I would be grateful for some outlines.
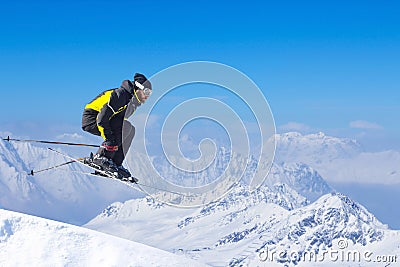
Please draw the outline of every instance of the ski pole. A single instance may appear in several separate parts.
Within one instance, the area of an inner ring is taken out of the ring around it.
[[[6,138],[2,138],[2,140],[7,141],[27,142],[34,143],[54,144],[59,145],[80,146],[91,147],[101,147],[98,145],[89,144],[79,143],[61,142],[57,141],[36,140],[31,140],[15,139],[9,137],[9,136]]]
[[[36,171],[32,169],[28,174],[29,175],[33,176],[35,174],[45,171],[57,168],[63,166],[76,162],[71,160],[72,161],[68,161],[55,166],[50,167],[42,169]],[[84,158],[80,158],[77,160],[84,160]]]

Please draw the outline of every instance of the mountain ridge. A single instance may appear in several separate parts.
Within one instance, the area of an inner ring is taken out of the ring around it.
[[[396,238],[383,239],[390,233],[396,233],[395,237],[400,237],[400,232],[390,230],[363,207],[342,194],[333,192],[322,196],[316,201],[308,205],[304,203],[293,209],[267,194],[260,198],[260,192],[250,192],[243,188],[232,192],[222,200],[197,209],[178,209],[164,204],[160,205],[149,200],[133,200],[111,206],[85,226],[89,228],[134,240],[146,240],[151,246],[154,242],[163,248],[172,252],[185,255],[192,259],[198,259],[208,264],[219,266],[213,259],[218,256],[221,262],[233,264],[253,264],[259,262],[257,254],[268,245],[269,251],[282,250],[295,250],[300,253],[330,249],[338,239],[344,239],[348,242],[363,247],[379,244],[399,254],[399,248],[395,242]],[[156,229],[164,234],[154,239],[148,236],[155,234],[152,229]],[[297,261],[285,261],[290,264],[297,264]],[[272,189],[266,188],[258,189],[267,192]],[[146,227],[141,226],[146,220]]]

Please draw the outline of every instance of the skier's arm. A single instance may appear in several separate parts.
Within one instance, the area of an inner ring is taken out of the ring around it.
[[[131,116],[133,115],[136,110],[139,105],[140,107],[140,103],[136,96],[134,96],[130,101],[127,107],[125,114],[125,119],[127,119]]]
[[[115,138],[111,129],[110,122],[110,120],[114,113],[108,105],[104,105],[102,109],[100,111],[97,117],[97,125],[100,132],[104,140],[115,140]]]
[[[110,121],[114,116],[121,112],[125,110],[127,105],[126,101],[121,93],[124,92],[120,87],[111,93],[108,102],[104,104],[99,113],[97,117],[97,124],[102,137],[105,140],[115,141],[116,139],[113,133],[111,128]]]

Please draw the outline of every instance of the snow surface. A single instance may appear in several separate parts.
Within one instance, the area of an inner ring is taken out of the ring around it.
[[[204,266],[203,264],[151,247],[124,239],[83,228],[45,219],[14,212],[0,209],[0,266],[120,266]]]

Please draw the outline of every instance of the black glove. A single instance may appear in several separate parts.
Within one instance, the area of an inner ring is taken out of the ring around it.
[[[110,139],[112,140],[105,140],[101,145],[101,147],[107,150],[108,151],[109,151],[113,152],[118,150],[118,146],[116,142],[117,141]]]

